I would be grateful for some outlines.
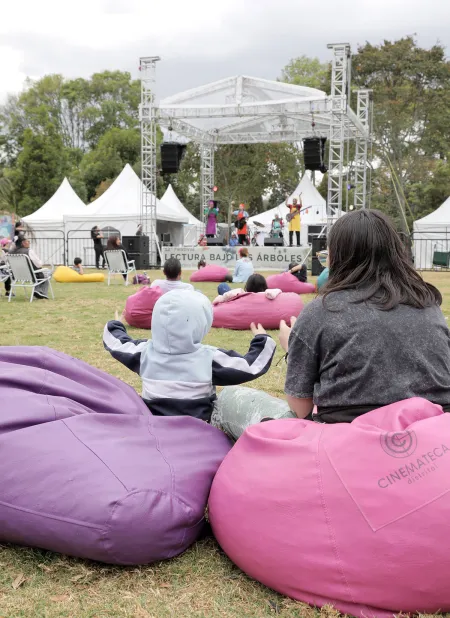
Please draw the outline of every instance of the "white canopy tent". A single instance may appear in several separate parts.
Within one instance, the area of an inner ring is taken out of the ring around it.
[[[80,216],[87,212],[87,207],[74,191],[67,178],[64,179],[58,189],[48,201],[32,214],[22,218],[29,229],[29,235],[35,251],[44,262],[57,264],[64,263],[65,244],[64,229],[64,217],[73,215]]]
[[[161,201],[166,205],[170,207],[175,211],[188,218],[188,223],[183,225],[183,246],[195,246],[204,227],[203,223],[188,211],[179,199],[170,183],[161,199]]]
[[[326,200],[322,197],[313,184],[308,176],[305,174],[296,188],[289,198],[288,203],[292,203],[293,198],[301,199],[303,212],[301,214],[301,228],[300,237],[302,246],[308,246],[308,231],[313,225],[324,229],[327,223]],[[284,236],[285,244],[289,245],[288,224],[286,220],[286,216],[289,212],[284,202],[278,206],[262,213],[249,218],[249,224],[267,235],[270,233],[272,222],[277,213],[284,222]],[[255,222],[262,224],[264,228],[255,226]]]
[[[433,267],[433,258],[435,253],[450,253],[450,196],[442,205],[430,214],[414,222],[413,227],[413,255],[416,268],[421,269],[428,269]]]
[[[140,221],[142,182],[129,164],[127,164],[111,186],[98,198],[86,207],[86,214],[82,216],[72,216],[64,217],[65,226],[68,242],[68,259],[70,264],[74,257],[79,257],[87,264],[92,264],[93,258],[93,247],[90,238],[90,230],[96,225],[101,229],[107,230],[107,236],[119,232],[121,236],[135,236]],[[173,244],[178,244],[182,242],[183,234],[183,224],[188,223],[188,217],[177,211],[157,198],[156,202],[157,224],[156,229],[158,236],[169,233],[173,239]]]

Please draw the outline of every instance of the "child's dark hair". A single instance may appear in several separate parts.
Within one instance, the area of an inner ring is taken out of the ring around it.
[[[252,293],[265,292],[268,288],[267,283],[265,277],[259,274],[252,274],[248,279],[245,288],[245,292],[254,292]]]
[[[168,280],[176,280],[180,276],[182,271],[181,264],[179,260],[171,256],[165,263],[163,269],[164,274]]]
[[[81,258],[77,257],[74,260],[74,265],[78,265],[77,266],[81,264],[82,262]]]

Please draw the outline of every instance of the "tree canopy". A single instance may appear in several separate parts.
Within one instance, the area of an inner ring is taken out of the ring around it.
[[[105,71],[86,78],[65,79],[62,75],[47,75],[36,81],[28,81],[23,92],[9,96],[0,110],[0,208],[16,211],[21,216],[31,213],[49,199],[66,175],[83,202],[95,199],[113,182],[127,162],[140,173],[140,139],[138,110],[140,98],[140,83],[127,72]],[[412,36],[395,41],[385,41],[377,46],[367,43],[357,50],[352,63],[352,81],[354,88],[368,88],[373,91],[374,107],[373,163],[371,205],[393,215],[402,228],[439,206],[450,193],[449,145],[450,141],[450,64],[441,45],[435,45],[430,49],[421,48]],[[224,217],[231,201],[246,202],[252,215],[263,208],[263,201],[268,208],[283,201],[286,193],[294,189],[303,170],[303,157],[297,144],[275,144],[224,145],[217,148],[215,155],[215,182],[218,187],[217,197],[225,206]],[[159,197],[171,181],[180,199],[194,215],[199,216],[200,160],[198,145],[191,143],[188,147],[179,174],[167,176],[158,175],[157,184]],[[279,81],[330,91],[330,65],[304,55],[290,60],[280,72]],[[318,189],[326,196],[326,177]],[[158,131],[158,142],[162,141],[162,133]]]

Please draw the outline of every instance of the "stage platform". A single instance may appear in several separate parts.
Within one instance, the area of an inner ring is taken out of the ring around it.
[[[239,258],[238,252],[241,246],[232,247],[222,246],[213,246],[207,247],[197,246],[195,247],[162,247],[161,249],[163,262],[169,258],[174,257],[180,260],[183,269],[188,270],[192,269],[197,271],[198,263],[203,256],[207,264],[216,264],[232,269]],[[253,262],[255,270],[261,270],[265,271],[270,270],[279,271],[286,270],[291,262],[298,263],[303,263],[310,254],[311,250],[310,246],[302,247],[270,247],[248,246],[249,254]]]

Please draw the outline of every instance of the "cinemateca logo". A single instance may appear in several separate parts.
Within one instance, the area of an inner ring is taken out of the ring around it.
[[[393,432],[382,434],[380,437],[381,445],[384,451],[390,456],[398,458],[403,458],[411,456],[415,451],[417,447],[417,438],[414,431],[407,430],[400,432]]]

